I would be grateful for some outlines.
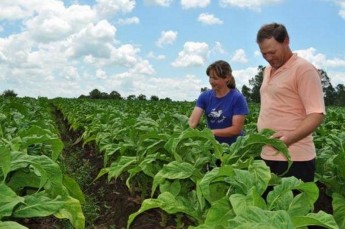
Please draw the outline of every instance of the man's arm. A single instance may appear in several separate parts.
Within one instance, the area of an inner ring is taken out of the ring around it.
[[[322,113],[312,113],[308,115],[307,116],[298,127],[293,131],[288,131],[290,132],[284,131],[279,131],[275,133],[272,137],[277,138],[281,140],[288,146],[306,137],[312,133],[323,121],[325,115]]]

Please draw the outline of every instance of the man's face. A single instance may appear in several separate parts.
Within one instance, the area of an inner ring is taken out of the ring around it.
[[[277,42],[273,37],[269,39],[264,39],[263,41],[259,43],[259,47],[263,57],[273,68],[277,69],[282,66],[285,62],[286,51],[288,47],[288,41],[287,39],[282,43]]]

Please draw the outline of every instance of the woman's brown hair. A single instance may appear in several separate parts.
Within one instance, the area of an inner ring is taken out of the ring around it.
[[[216,73],[218,77],[225,79],[228,75],[230,78],[230,79],[227,85],[228,87],[228,88],[232,89],[236,88],[235,80],[232,74],[232,70],[230,64],[227,62],[222,60],[218,60],[211,64],[210,64],[206,70],[206,74],[209,76],[210,76],[210,72],[212,69]]]

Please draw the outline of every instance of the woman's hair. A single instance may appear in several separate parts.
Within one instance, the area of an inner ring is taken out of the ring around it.
[[[216,74],[217,76],[224,79],[228,76],[230,77],[230,79],[227,85],[228,87],[228,88],[232,89],[236,88],[235,80],[232,74],[232,70],[230,64],[227,62],[222,60],[218,60],[211,64],[210,64],[206,70],[206,73],[209,77],[212,69]]]
[[[285,26],[282,24],[274,23],[270,23],[272,24],[267,24],[262,26],[259,30],[257,34],[256,42],[259,43],[260,43],[265,39],[269,39],[273,37],[277,42],[282,43],[283,43],[286,38],[289,38],[289,36]]]

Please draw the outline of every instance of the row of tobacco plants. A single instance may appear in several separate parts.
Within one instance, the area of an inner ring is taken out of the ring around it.
[[[271,174],[269,169],[258,157],[262,146],[268,144],[278,149],[290,161],[288,150],[280,140],[270,138],[272,131],[266,130],[260,133],[256,132],[257,105],[251,105],[245,128],[246,136],[239,138],[231,147],[216,142],[211,132],[206,128],[204,120],[197,130],[188,128],[187,121],[194,104],[189,102],[147,101],[116,101],[71,99],[17,98],[8,99],[0,98],[0,228],[27,228],[17,220],[39,217],[51,216],[68,221],[74,228],[85,228],[85,219],[82,209],[84,198],[83,194],[75,180],[64,174],[60,162],[63,145],[52,116],[52,104],[62,112],[71,129],[83,132],[80,140],[85,144],[92,142],[96,144],[104,159],[103,166],[95,180],[106,175],[108,180],[125,178],[128,189],[132,192],[141,191],[142,203],[140,209],[129,216],[126,224],[129,229],[139,214],[157,207],[176,218],[176,228],[185,228],[183,218],[187,217],[191,223],[188,228],[304,228],[313,225],[329,228],[345,228],[345,118],[343,108],[329,107],[327,111],[327,119],[315,133],[315,141],[317,148],[317,181],[323,183],[327,188],[327,193],[332,199],[332,213],[313,210],[319,195],[318,186],[313,182],[304,183],[292,177],[280,178]],[[264,199],[263,194],[270,185],[274,187]]]
[[[0,97],[0,228],[13,229],[21,229],[26,227],[19,223],[22,220],[34,218],[51,216],[59,220],[66,221],[75,228],[80,229],[85,228],[85,219],[82,210],[82,205],[84,202],[84,196],[75,180],[65,175],[60,166],[59,160],[63,145],[53,119],[48,100],[43,98],[39,99],[25,98],[8,98]]]
[[[104,165],[95,179],[105,176],[110,180],[125,176],[127,188],[132,192],[140,190],[143,201],[139,210],[129,216],[126,228],[130,228],[137,216],[150,209],[159,208],[176,218],[177,228],[184,228],[182,217],[188,217],[192,224],[189,228],[304,228],[312,225],[328,228],[345,228],[345,171],[344,163],[345,151],[344,114],[341,108],[329,107],[327,111],[327,119],[315,133],[315,140],[318,154],[317,163],[317,181],[323,183],[327,188],[327,194],[332,197],[332,214],[321,211],[314,211],[314,205],[319,195],[319,189],[315,182],[305,183],[292,177],[281,178],[271,174],[269,168],[258,158],[262,146],[268,144],[278,149],[291,162],[287,148],[280,140],[270,138],[272,131],[266,130],[260,133],[256,132],[257,105],[251,105],[245,128],[246,134],[230,146],[216,142],[210,130],[205,127],[205,122],[196,129],[188,128],[187,121],[194,103],[185,102],[149,101],[99,101],[68,99],[54,99],[53,103],[62,113],[73,130],[83,130],[81,139],[84,143],[95,142],[104,158]],[[266,197],[262,197],[269,186],[273,187]]]

